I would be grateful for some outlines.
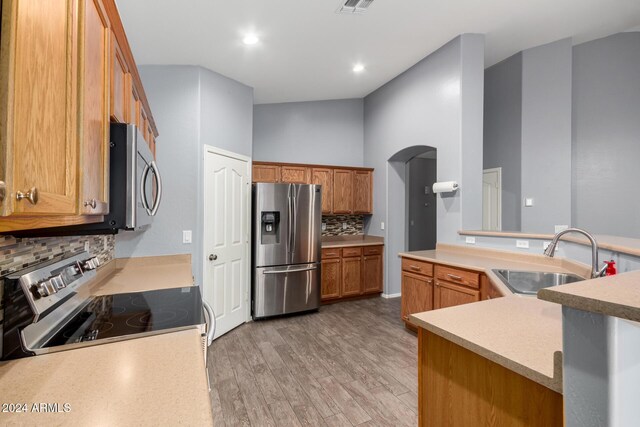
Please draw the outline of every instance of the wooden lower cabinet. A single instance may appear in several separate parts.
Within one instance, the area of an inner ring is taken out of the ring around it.
[[[489,426],[532,426],[559,427],[563,425],[563,399],[562,395],[477,354],[420,327],[418,337],[418,406],[419,416],[418,425],[422,427]]]
[[[321,300],[328,300],[340,298],[342,272],[341,267],[342,263],[340,258],[336,258],[334,259],[323,259],[321,263],[321,274],[322,278],[321,281]]]
[[[322,302],[332,302],[336,300],[345,299],[367,295],[372,295],[381,293],[383,289],[383,245],[375,246],[335,248],[326,248],[322,250],[322,261],[321,298]]]
[[[435,284],[434,301],[433,308],[436,309],[449,307],[480,301],[480,293],[479,291],[462,286],[440,281],[436,281]]]
[[[433,299],[434,287],[432,278],[412,273],[402,272],[402,283],[401,316],[403,321],[409,322],[409,315],[433,309]]]
[[[344,297],[354,296],[362,294],[362,261],[361,257],[352,257],[348,258],[342,258],[342,271],[341,292],[341,296]]]

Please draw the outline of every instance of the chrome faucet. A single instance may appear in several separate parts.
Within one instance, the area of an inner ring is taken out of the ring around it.
[[[577,228],[568,228],[557,233],[553,238],[551,242],[544,251],[544,255],[552,258],[559,240],[563,235],[573,232],[581,234],[587,237],[591,244],[592,252],[592,263],[591,278],[595,278],[603,276],[606,270],[606,264],[603,268],[599,269],[598,252],[598,244],[593,236],[585,230]]]

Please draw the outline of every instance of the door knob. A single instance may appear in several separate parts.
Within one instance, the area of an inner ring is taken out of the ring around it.
[[[210,254],[208,258],[210,261],[214,261],[217,260],[218,256],[217,258],[217,255],[214,254]]]
[[[36,205],[38,201],[38,191],[36,187],[32,187],[30,190],[25,193],[21,191],[17,191],[16,196],[17,201],[22,201],[20,200],[24,199],[28,200],[31,204]]]

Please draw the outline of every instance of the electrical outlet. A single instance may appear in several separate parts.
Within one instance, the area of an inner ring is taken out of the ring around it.
[[[345,230],[347,229],[347,224],[348,223],[344,222],[342,224],[342,229]]]
[[[327,224],[324,222],[322,222],[321,226],[321,230],[324,231],[326,231]]]
[[[385,223],[383,222],[381,222],[380,229],[383,230],[385,229]]]
[[[472,236],[467,236],[465,240],[467,244],[475,244],[476,242],[476,238]]]
[[[528,249],[529,247],[529,241],[527,240],[516,240],[516,247],[519,248]]]
[[[192,231],[190,230],[183,230],[183,244],[191,244],[192,242]]]
[[[90,246],[88,241],[85,241],[84,244],[84,251],[88,252],[89,250],[89,248]]]
[[[527,207],[532,207],[534,203],[534,202],[533,198],[525,198],[525,201],[524,206]]]

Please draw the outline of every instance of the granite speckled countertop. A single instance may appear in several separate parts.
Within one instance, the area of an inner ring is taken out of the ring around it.
[[[640,270],[620,274],[539,290],[538,298],[580,310],[602,314],[640,322]]]
[[[347,235],[345,236],[326,236],[321,239],[322,248],[352,247],[359,246],[369,246],[384,245],[384,237],[365,235]]]
[[[65,351],[0,363],[0,400],[4,403],[26,403],[30,409],[32,403],[59,403],[61,412],[63,403],[69,403],[70,411],[65,413],[0,413],[0,425],[38,426],[43,425],[157,426],[162,425],[213,425],[213,419],[199,331],[195,328],[190,330]]]
[[[427,330],[527,378],[562,394],[562,318],[560,306],[533,298],[504,297],[496,299],[415,314],[410,316],[413,323]]]

